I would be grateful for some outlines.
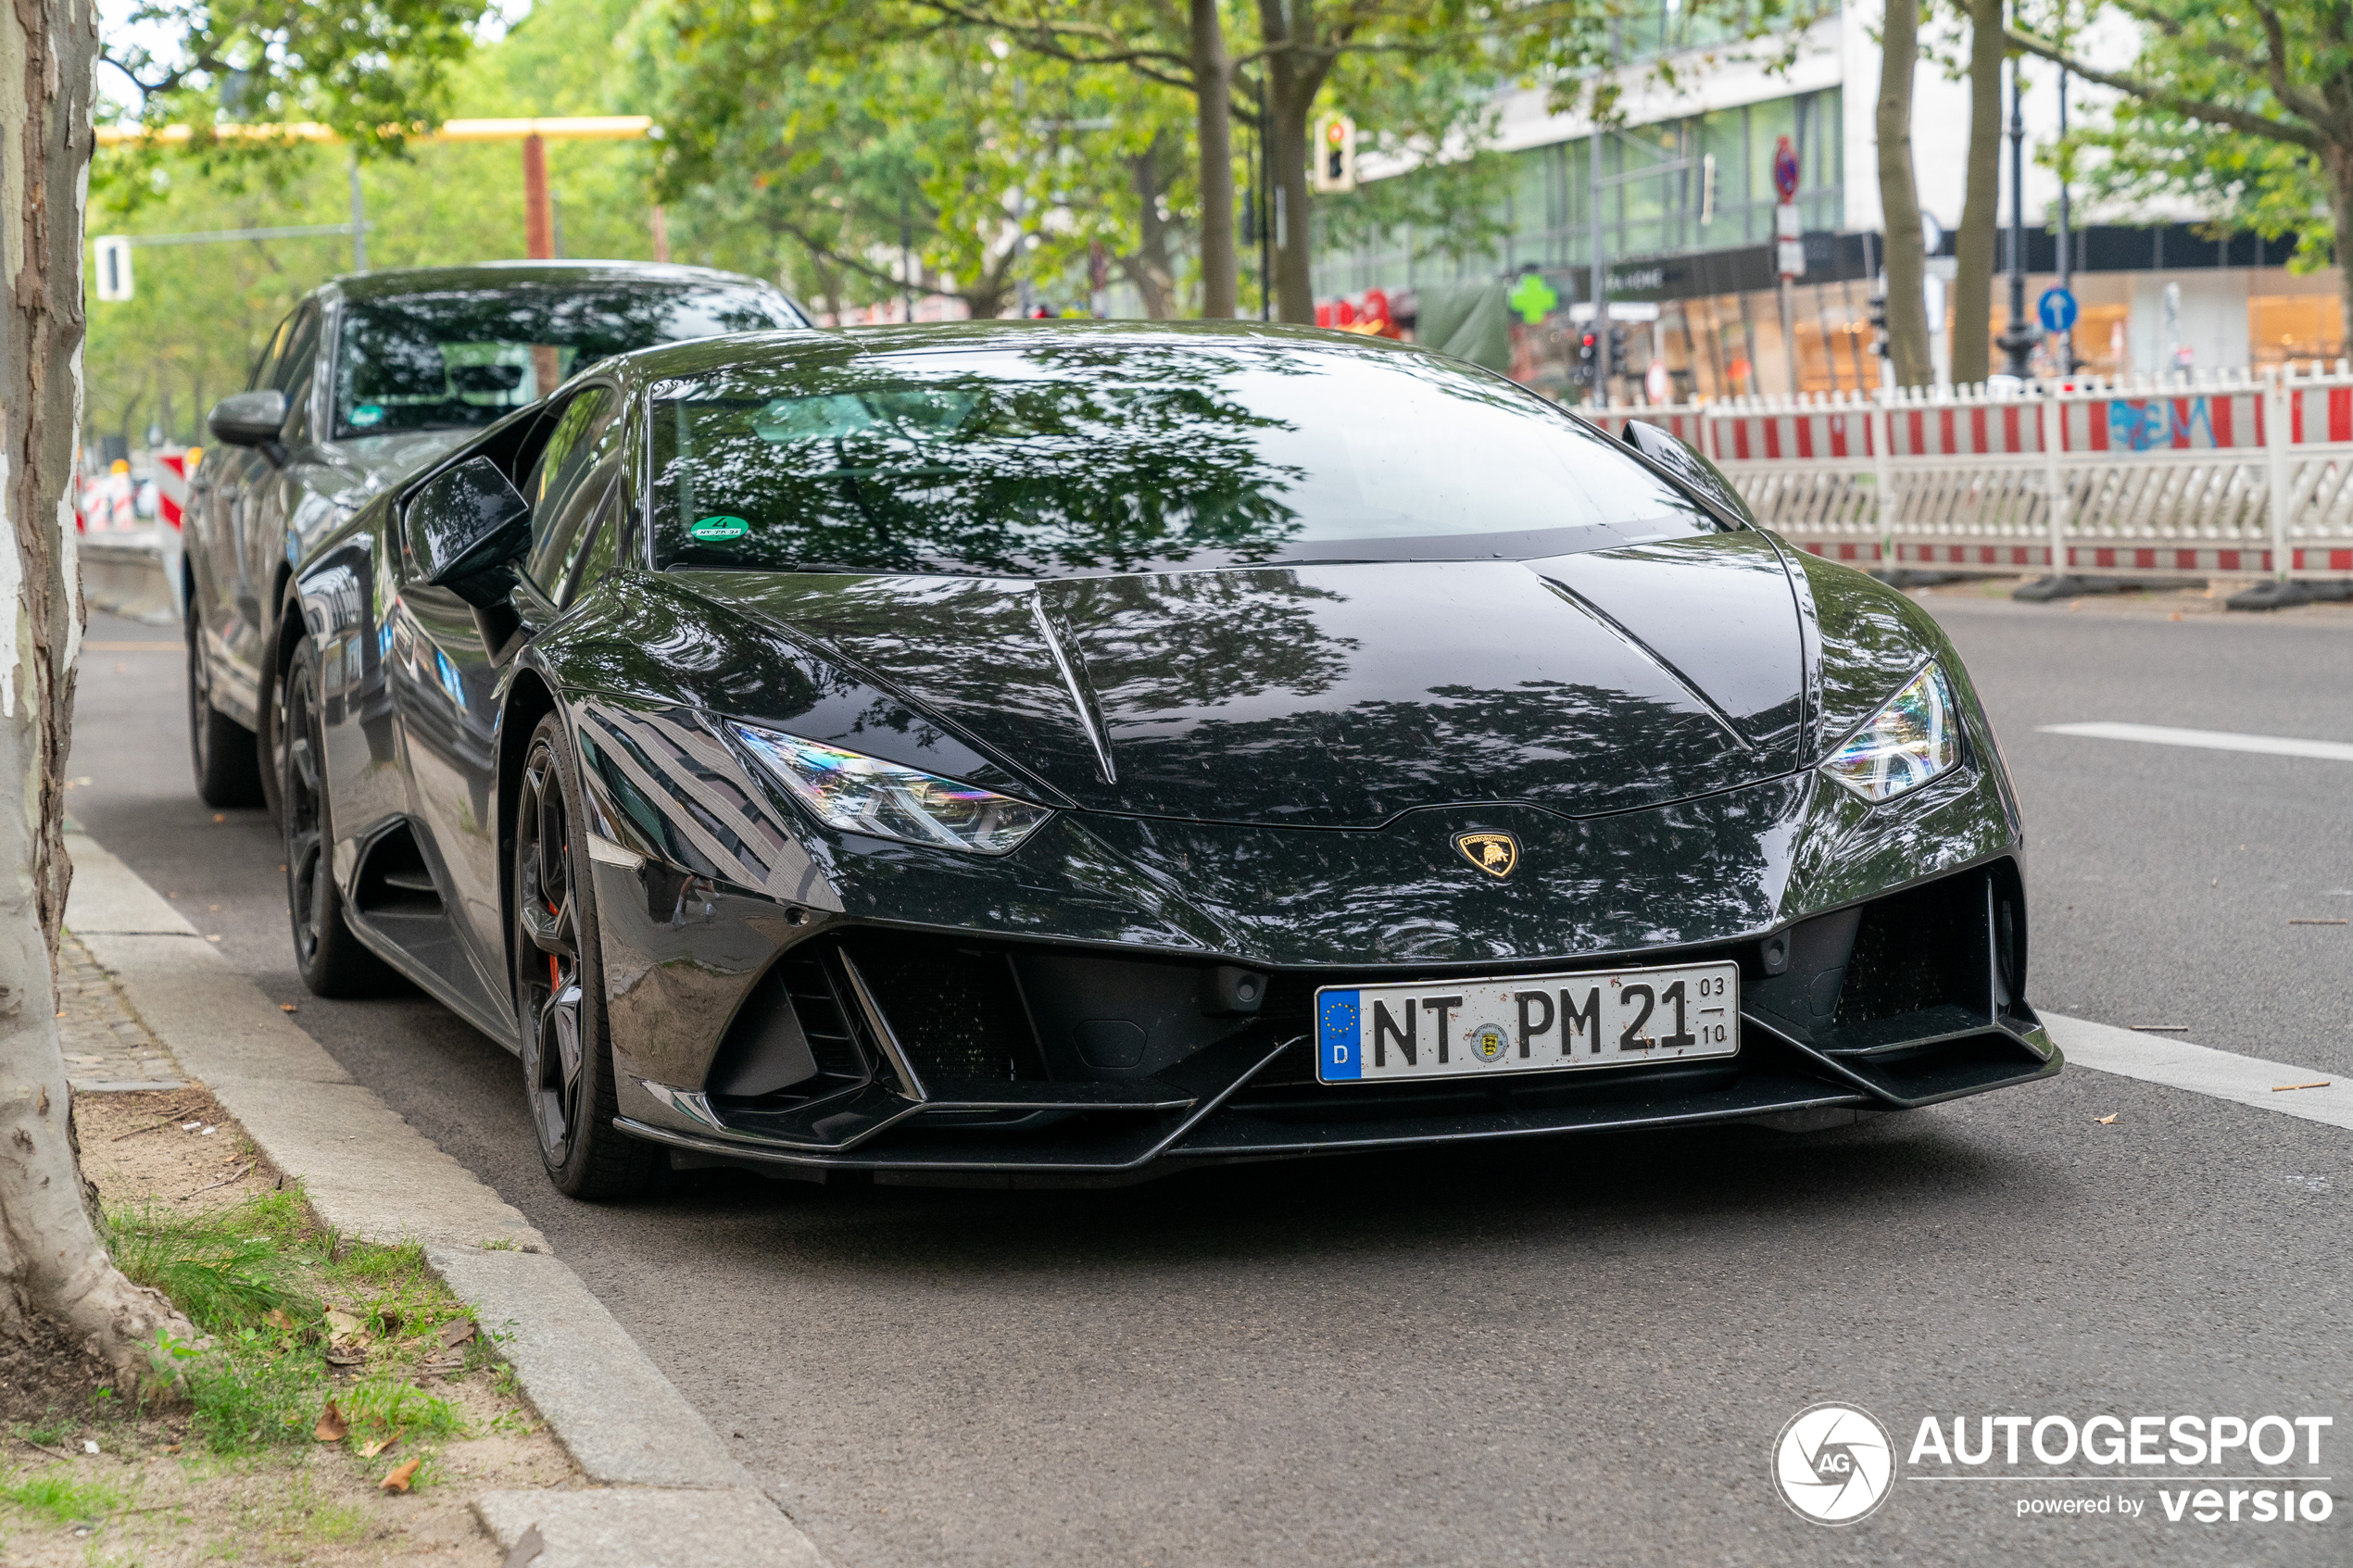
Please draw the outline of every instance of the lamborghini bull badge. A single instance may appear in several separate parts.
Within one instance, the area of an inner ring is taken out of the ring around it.
[[[1519,846],[1512,834],[1497,832],[1476,832],[1458,834],[1454,840],[1455,847],[1475,867],[1499,879],[1507,878],[1516,868],[1519,856]]]

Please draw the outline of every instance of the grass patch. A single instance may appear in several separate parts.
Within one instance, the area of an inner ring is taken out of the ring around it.
[[[454,1404],[415,1385],[417,1364],[442,1348],[438,1330],[465,1311],[428,1269],[421,1248],[354,1243],[317,1225],[297,1190],[265,1193],[214,1211],[185,1215],[153,1202],[108,1213],[109,1240],[126,1274],[170,1296],[215,1341],[215,1354],[185,1361],[180,1373],[191,1402],[190,1434],[216,1454],[232,1455],[306,1443],[331,1393],[360,1436],[400,1431],[416,1437],[459,1436],[464,1424]],[[348,1386],[334,1384],[325,1355],[339,1324],[348,1348],[365,1350],[365,1374]]]
[[[400,1431],[412,1437],[455,1436],[463,1429],[463,1421],[452,1403],[396,1376],[377,1375],[361,1380],[338,1396],[339,1405],[356,1431],[367,1430],[378,1435]]]
[[[53,1471],[19,1478],[13,1474],[0,1480],[0,1500],[47,1516],[58,1524],[69,1524],[99,1518],[122,1506],[125,1499],[121,1493],[98,1482],[76,1482],[69,1473]]]
[[[19,1423],[12,1429],[16,1436],[36,1445],[51,1448],[62,1447],[79,1428],[79,1422],[71,1416],[61,1415],[53,1409],[38,1423]]]

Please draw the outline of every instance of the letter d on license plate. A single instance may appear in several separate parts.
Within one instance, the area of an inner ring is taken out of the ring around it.
[[[1380,1079],[1466,1077],[1512,1073],[1616,1067],[1653,1061],[1731,1057],[1739,1050],[1739,978],[1737,963],[1722,962],[1655,969],[1321,989],[1316,997],[1317,1075],[1324,1084]]]

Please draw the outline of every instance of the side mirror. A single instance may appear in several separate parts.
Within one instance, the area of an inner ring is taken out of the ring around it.
[[[438,473],[410,495],[402,517],[409,551],[420,574],[432,585],[447,587],[479,609],[506,604],[515,584],[511,563],[526,553],[531,542],[529,504],[494,462],[478,456]]]
[[[233,394],[220,400],[211,410],[207,422],[215,439],[222,444],[260,450],[275,461],[283,459],[280,438],[290,409],[285,395],[275,388]]]
[[[1719,469],[1703,454],[1655,424],[1629,419],[1623,429],[1624,441],[1702,497],[1728,522],[1758,528],[1755,514]]]

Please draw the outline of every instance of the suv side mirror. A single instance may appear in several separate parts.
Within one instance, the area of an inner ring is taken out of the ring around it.
[[[431,585],[446,587],[479,609],[506,605],[516,583],[511,564],[526,553],[531,542],[529,505],[499,468],[487,458],[475,457],[438,473],[410,495],[403,513],[405,539],[417,571]]]
[[[220,400],[212,408],[207,421],[215,439],[222,444],[259,450],[274,461],[283,461],[280,437],[290,409],[284,393],[275,388],[233,394]]]
[[[1726,522],[1755,528],[1759,526],[1752,510],[1719,469],[1703,454],[1655,424],[1637,420],[1628,420],[1623,433],[1624,441],[1702,497]]]

